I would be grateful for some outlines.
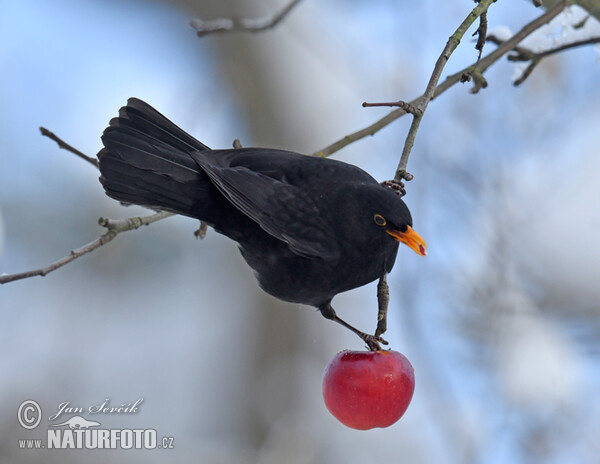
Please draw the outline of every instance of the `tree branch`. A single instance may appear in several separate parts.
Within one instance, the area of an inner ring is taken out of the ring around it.
[[[497,49],[472,65],[446,78],[444,82],[438,85],[441,73],[450,55],[458,45],[462,37],[468,28],[487,8],[494,0],[482,0],[469,15],[448,41],[434,68],[424,94],[410,102],[396,102],[389,104],[365,104],[365,106],[396,106],[400,107],[369,126],[345,137],[315,153],[315,156],[325,157],[358,140],[374,134],[408,112],[414,115],[413,124],[409,132],[402,157],[393,183],[402,186],[401,179],[411,180],[412,176],[405,171],[406,164],[420,120],[429,102],[463,79],[464,73],[481,74],[501,57],[512,50],[520,51],[515,48],[523,39],[559,14],[568,4],[567,0],[561,2],[528,24],[510,39],[499,45]],[[137,229],[143,225],[147,225],[172,215],[167,212],[159,212],[150,216],[132,218],[121,220],[100,219],[99,224],[108,229],[101,237],[86,245],[71,251],[67,256],[45,267],[21,273],[0,275],[0,284],[35,276],[43,276],[102,246],[111,241],[121,232]],[[89,157],[65,142],[45,128],[40,128],[41,134],[54,140],[59,146],[98,168],[98,159]],[[271,27],[281,20],[300,0],[293,1],[281,12],[273,18],[265,28]],[[584,43],[575,43],[550,51],[543,52],[544,56],[577,46],[584,45]]]
[[[490,53],[479,62],[477,68],[480,73],[484,72],[499,59],[510,51],[515,49],[525,38],[550,21],[560,14],[568,5],[570,1],[563,0],[554,7],[530,22],[526,25],[517,33],[508,40],[503,43],[495,50]],[[434,97],[437,97],[440,87],[444,92],[448,87],[444,87],[446,83],[450,80],[452,85],[455,83],[454,80],[460,77],[463,73],[472,71],[476,64],[474,64],[463,70],[448,77],[445,82],[439,86]]]
[[[373,103],[363,102],[362,105],[364,107],[382,107],[386,106],[390,107],[395,106],[402,108],[406,113],[409,113],[415,116],[421,114],[421,110],[417,107],[409,103],[401,100],[394,102],[387,102]]]
[[[442,72],[451,55],[458,46],[463,36],[476,19],[482,17],[487,11],[488,7],[496,0],[480,0],[475,8],[473,9],[448,40],[434,67],[432,74],[428,82],[425,92],[416,107],[417,111],[413,112],[413,120],[405,141],[401,158],[395,173],[394,180],[398,182],[406,178],[408,174],[406,170],[409,157],[412,150],[419,126],[429,103],[432,99]],[[483,27],[481,24],[476,33],[478,33]],[[482,24],[487,25],[487,21],[482,21]],[[480,56],[483,45],[479,48]],[[477,62],[481,59],[479,55]]]
[[[488,23],[487,20],[487,11],[484,11],[480,16],[480,23],[478,28],[473,34],[473,36],[477,35],[477,40],[475,48],[479,51],[477,60],[478,62],[481,58],[483,50],[486,40]]]
[[[473,73],[476,65],[479,74],[481,74],[508,52],[513,49],[526,37],[558,15],[567,5],[568,1],[562,1],[526,25],[516,34],[503,44],[480,60],[458,72],[449,76],[440,84],[436,85],[431,100],[436,98],[457,83],[461,81],[465,73]],[[406,109],[400,108],[390,112],[385,116],[374,123],[364,128],[345,136],[333,143],[312,154],[315,156],[322,157],[326,157],[340,150],[350,144],[368,136],[373,135],[407,113]],[[428,97],[424,94],[407,103],[413,107],[420,107],[421,101]]]
[[[81,152],[65,142],[54,134],[54,133],[43,127],[39,127],[40,131],[42,135],[47,137],[54,141],[58,144],[59,148],[64,149],[74,154],[95,166],[97,168],[99,167],[98,160],[95,158],[90,157]]]
[[[159,212],[150,216],[142,217],[136,217],[120,220],[114,220],[103,218],[98,219],[99,224],[108,229],[105,233],[97,239],[79,248],[72,250],[68,255],[49,265],[42,268],[24,272],[12,274],[6,274],[0,275],[0,285],[14,281],[37,276],[44,276],[68,264],[78,258],[93,251],[98,248],[113,240],[119,233],[136,229],[144,225],[148,225],[157,221],[173,215],[172,213],[164,212]]]
[[[591,15],[600,21],[600,0],[571,0],[570,4],[577,5],[584,9]],[[556,6],[561,0],[543,0],[543,5],[545,9],[550,9]]]
[[[519,78],[514,81],[514,85],[517,86],[523,83],[529,76],[535,68],[542,60],[544,58],[573,48],[600,43],[600,37],[593,37],[591,38],[579,40],[540,52],[535,52],[529,49],[522,47],[513,47],[513,53],[508,53],[507,57],[508,61],[521,62],[529,61],[530,63]],[[487,40],[498,45],[505,43],[494,36],[490,35]]]
[[[551,55],[570,49],[582,46],[596,44],[600,43],[600,37],[593,37],[583,40],[581,40],[562,45],[555,48],[551,49],[541,52],[533,53],[533,58],[544,58]],[[507,58],[511,61],[525,61],[516,55],[509,54]]]
[[[293,0],[280,11],[271,17],[255,20],[248,19],[224,18],[206,21],[199,19],[193,19],[190,24],[197,32],[197,36],[202,37],[213,33],[234,32],[244,32],[257,33],[274,27],[282,21],[290,12],[293,8],[299,4],[301,0]]]
[[[99,224],[107,229],[105,233],[97,239],[79,248],[73,250],[66,256],[51,264],[41,268],[14,274],[0,274],[0,284],[3,284],[36,276],[44,276],[64,266],[86,254],[91,252],[100,247],[113,240],[119,233],[131,230],[135,230],[143,225],[147,225],[173,215],[173,213],[162,211],[149,216],[141,217],[135,217],[119,220],[115,220],[103,218],[98,219]],[[57,143],[59,147],[72,153],[93,165],[97,168],[99,167],[98,160],[87,155],[76,149],[64,141],[47,129],[40,127],[41,134],[51,139]]]

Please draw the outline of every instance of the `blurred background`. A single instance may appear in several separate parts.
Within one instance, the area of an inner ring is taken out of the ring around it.
[[[599,182],[600,72],[598,48],[586,47],[544,60],[522,87],[512,87],[519,68],[503,59],[486,74],[490,87],[472,96],[468,85],[457,85],[429,105],[408,167],[415,176],[405,198],[411,209],[415,228],[428,242],[429,254],[425,260],[403,247],[389,280],[391,295],[387,340],[410,359],[416,371],[416,393],[406,415],[392,428],[360,432],[345,428],[326,411],[321,395],[321,377],[328,360],[342,349],[363,349],[357,337],[308,308],[282,303],[261,292],[232,242],[210,230],[202,242],[193,238],[198,222],[177,216],[120,236],[111,243],[44,278],[37,277],[0,286],[0,462],[179,462],[276,464],[394,462],[419,463],[598,463],[600,424],[600,240]],[[188,22],[194,18],[262,18],[282,9],[286,1],[202,0],[161,1],[107,0],[0,0],[0,273],[13,273],[47,265],[104,233],[96,219],[150,214],[140,207],[125,208],[104,195],[95,169],[38,134],[42,125],[90,156],[98,152],[102,130],[130,96],[141,97],[210,147],[225,148],[237,137],[244,146],[266,146],[311,153],[387,114],[388,108],[361,108],[362,101],[409,100],[421,94],[446,40],[474,5],[472,1],[303,0],[278,27],[260,34],[221,34],[198,38]],[[83,408],[108,399],[114,406],[144,398],[137,414],[97,417],[108,428],[152,428],[175,439],[173,450],[73,451],[19,450],[18,439],[45,437],[49,417],[65,400]],[[393,177],[410,121],[404,117],[373,136],[348,146],[333,157],[360,166],[382,181]],[[363,330],[373,331],[376,323],[376,289],[374,284],[336,297],[334,306],[342,317]],[[504,25],[514,32],[543,12],[526,0],[493,4],[488,14],[490,30]],[[532,47],[570,34],[582,11],[572,10],[539,35]],[[43,407],[42,426],[30,432],[20,427],[16,415],[20,403],[34,399]],[[476,54],[469,34],[452,57],[441,79],[475,61]]]

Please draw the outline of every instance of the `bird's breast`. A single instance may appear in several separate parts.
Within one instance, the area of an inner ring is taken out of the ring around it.
[[[241,254],[253,270],[261,288],[271,295],[285,301],[317,306],[329,301],[339,293],[362,286],[375,280],[391,270],[395,260],[398,247],[397,243],[393,241],[386,246],[368,250],[360,250],[355,248],[343,249],[339,257],[334,260],[312,257],[303,257],[292,252],[289,247],[276,245],[271,248],[254,249],[248,246],[240,245]]]

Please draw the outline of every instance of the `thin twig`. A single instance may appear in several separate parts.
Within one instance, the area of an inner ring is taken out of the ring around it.
[[[478,64],[478,69],[481,74],[508,52],[513,49],[526,37],[558,15],[567,6],[567,2],[563,1],[526,25],[516,34],[480,60]],[[373,135],[407,113],[404,109],[399,108],[392,111],[372,124],[364,128],[347,135],[325,147],[313,153],[313,156],[326,157],[357,141],[369,136]],[[460,81],[462,77],[465,73],[472,72],[475,66],[475,63],[447,77],[441,84],[437,85],[431,99],[435,99]],[[419,102],[426,97],[422,95],[407,103],[413,106],[419,106]]]
[[[114,220],[103,218],[98,219],[99,224],[108,230],[97,239],[79,248],[73,250],[66,256],[53,263],[41,268],[14,274],[4,274],[0,275],[0,284],[4,284],[10,282],[36,276],[44,276],[64,266],[86,254],[91,252],[100,247],[113,240],[119,233],[131,230],[135,230],[143,225],[148,225],[157,221],[173,215],[172,213],[162,211],[146,217],[135,217],[119,220]],[[43,135],[55,141],[59,147],[68,151],[99,168],[97,159],[87,156],[67,143],[45,128],[41,127],[40,130]]]
[[[508,40],[501,44],[498,48],[482,58],[477,68],[480,73],[484,72],[499,59],[510,51],[516,49],[518,45],[528,36],[560,14],[569,4],[568,0],[563,0],[547,11],[527,24],[517,33]],[[448,77],[439,87],[443,86],[449,80],[453,80],[460,76],[465,72],[471,71],[475,66],[474,64],[463,70]],[[438,94],[437,88],[435,96],[439,95]],[[448,89],[443,88],[442,92]]]
[[[487,10],[479,18],[480,22],[477,29],[472,36],[477,35],[477,39],[475,49],[478,50],[478,56],[476,62],[472,71],[464,73],[461,77],[461,83],[468,82],[473,80],[475,84],[471,91],[472,95],[478,93],[481,88],[487,88],[487,82],[481,73],[477,69],[477,65],[481,59],[486,41],[488,25],[487,16]]]
[[[173,213],[163,212],[159,212],[150,216],[142,217],[136,217],[120,220],[114,220],[103,218],[98,219],[99,224],[108,229],[105,233],[97,239],[79,248],[73,250],[66,256],[51,264],[41,268],[20,273],[0,275],[0,284],[4,284],[10,282],[36,276],[44,276],[68,264],[78,258],[93,251],[98,248],[113,240],[119,233],[136,229],[144,225],[148,225],[157,221],[173,215]]]
[[[449,39],[435,65],[424,94],[418,98],[401,106],[399,110],[394,111],[384,118],[368,128],[354,133],[316,153],[317,156],[327,156],[348,144],[369,134],[373,134],[390,123],[390,122],[407,113],[411,113],[414,117],[406,139],[400,161],[394,179],[398,181],[404,180],[407,174],[406,167],[423,114],[429,103],[436,95],[437,85],[443,69],[449,58],[472,23],[485,12],[494,0],[481,0]],[[372,103],[365,106],[382,106]],[[376,126],[376,130],[368,130]],[[409,111],[410,107],[417,110]],[[388,103],[383,105],[390,106]]]
[[[43,276],[98,248],[111,240],[121,232],[138,228],[142,225],[146,225],[172,215],[172,213],[160,212],[151,216],[140,218],[133,218],[117,221],[101,219],[101,224],[109,229],[106,233],[96,240],[80,248],[73,250],[69,255],[46,267],[21,273],[0,276],[0,284],[35,276]],[[478,71],[482,73],[506,53],[513,49],[526,37],[559,14],[567,5],[568,1],[563,1],[525,26],[516,34],[478,62]],[[358,140],[377,132],[406,113],[405,109],[399,108],[367,127],[345,137],[315,153],[315,156],[325,157]],[[434,82],[435,72],[431,79],[425,93],[407,104],[420,109],[431,100],[440,95],[462,79],[463,74],[474,70],[474,64],[448,77],[440,84],[436,86],[438,75]],[[97,160],[82,153],[63,141],[47,129],[40,128],[42,134],[54,140],[59,146],[73,153],[83,159],[98,167]],[[293,6],[299,2],[293,2]]]
[[[524,47],[515,47],[511,50],[515,53],[509,53],[506,58],[510,61],[529,61],[538,58],[544,58],[557,53],[581,46],[591,45],[600,43],[600,37],[591,37],[591,38],[579,40],[540,52],[535,52]],[[497,46],[506,43],[493,36],[488,36],[487,40],[496,44]]]
[[[205,21],[200,19],[194,19],[189,24],[197,31],[197,35],[200,37],[215,33],[232,32],[244,32],[257,33],[274,27],[282,21],[301,0],[293,0],[280,11],[271,17],[255,20],[249,19],[223,18]]]
[[[74,154],[95,166],[96,168],[100,167],[97,159],[86,155],[65,142],[57,136],[54,133],[43,127],[39,127],[40,131],[42,135],[47,137],[54,141],[58,144],[59,148],[64,149]]]
[[[471,94],[477,94],[482,88],[487,88],[488,84],[487,81],[481,72],[477,68],[477,63],[471,72],[462,75],[469,77],[468,81],[473,80],[474,84],[470,91]]]
[[[520,85],[521,84],[531,75],[533,71],[537,66],[540,63],[541,59],[533,59],[517,79],[514,80],[513,84],[515,87]]]
[[[395,180],[399,181],[406,178],[408,160],[413,147],[417,132],[421,121],[429,103],[433,98],[436,88],[442,72],[451,55],[458,46],[463,36],[476,19],[486,12],[489,7],[495,0],[481,0],[473,10],[469,14],[448,40],[434,67],[433,71],[419,105],[416,107],[421,111],[414,115],[412,123],[406,138],[402,153],[394,178]],[[477,63],[481,60],[478,58]]]
[[[519,78],[515,80],[513,84],[517,86],[523,83],[541,61],[544,58],[573,48],[600,43],[600,37],[594,37],[577,41],[559,46],[558,47],[540,52],[536,52],[520,47],[514,50],[516,52],[507,55],[507,59],[510,61],[529,61],[530,63]]]
[[[408,113],[415,115],[415,116],[421,114],[421,110],[417,107],[412,105],[409,103],[401,100],[394,102],[385,102],[373,103],[363,102],[362,105],[364,107],[399,107],[403,109]]]
[[[479,51],[477,61],[478,63],[481,58],[483,50],[486,40],[488,24],[487,19],[487,12],[483,12],[480,17],[480,23],[478,29],[474,32],[473,36],[477,35],[477,41],[475,47],[475,49]]]

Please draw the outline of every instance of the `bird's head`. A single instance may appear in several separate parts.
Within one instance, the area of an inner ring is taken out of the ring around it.
[[[427,253],[427,247],[425,242],[422,238],[412,227],[412,218],[409,209],[400,196],[390,189],[378,186],[370,191],[365,197],[368,207],[370,218],[363,218],[372,222],[371,229],[377,230],[380,234],[386,234],[397,241],[406,245],[418,254],[424,257]]]

